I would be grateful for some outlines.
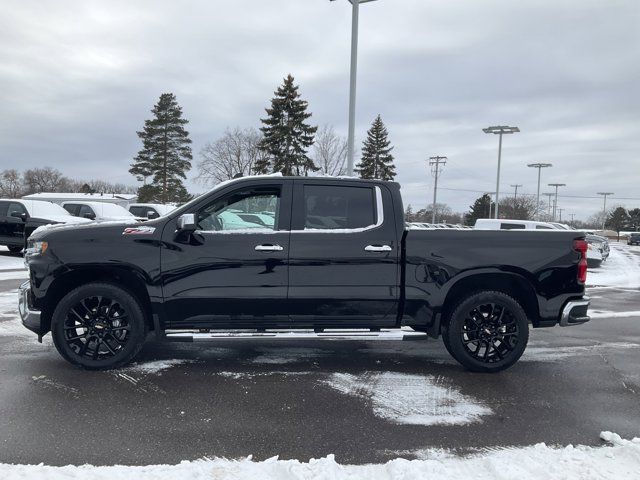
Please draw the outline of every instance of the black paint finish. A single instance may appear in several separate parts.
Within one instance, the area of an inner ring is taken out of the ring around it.
[[[33,305],[42,311],[41,324],[36,333],[48,333],[51,315],[59,299],[77,286],[93,281],[110,281],[124,287],[141,299],[151,327],[154,313],[161,328],[233,328],[372,327],[409,325],[438,334],[438,324],[459,299],[477,290],[498,289],[518,299],[535,327],[555,325],[567,300],[584,296],[584,287],[576,282],[578,255],[573,249],[573,240],[584,236],[572,231],[478,231],[460,230],[406,231],[399,184],[377,181],[297,177],[251,177],[226,183],[164,217],[143,223],[154,231],[123,235],[125,228],[141,225],[124,223],[54,228],[29,239],[49,241],[47,253],[33,258],[30,264]],[[302,194],[305,185],[359,186],[379,193],[383,208],[382,224],[354,231],[303,231],[304,201]],[[180,232],[176,220],[183,214],[196,213],[212,202],[244,189],[262,187],[277,188],[281,193],[275,231],[237,232]],[[279,245],[283,250],[266,252],[254,250],[258,245]],[[366,246],[390,246],[389,251],[365,251]]]

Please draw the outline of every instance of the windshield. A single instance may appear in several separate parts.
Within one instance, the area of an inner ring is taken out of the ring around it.
[[[95,209],[99,211],[101,216],[122,217],[134,217],[129,211],[122,207],[118,205],[111,203],[101,203],[90,205]]]
[[[67,217],[71,215],[63,208],[60,205],[49,202],[44,201],[28,200],[23,200],[24,205],[31,216],[34,217],[45,218],[49,216],[63,216]]]

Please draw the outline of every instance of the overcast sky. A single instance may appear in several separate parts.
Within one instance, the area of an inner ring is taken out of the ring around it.
[[[498,137],[482,133],[482,127],[499,124],[518,125],[522,132],[504,139],[501,192],[512,192],[511,183],[523,184],[521,192],[536,193],[536,172],[525,165],[532,162],[551,162],[554,167],[543,171],[543,183],[565,183],[564,195],[589,197],[600,191],[616,192],[612,202],[640,208],[640,0],[381,0],[361,6],[357,127],[358,147],[375,115],[381,114],[389,129],[405,201],[418,209],[431,200],[433,180],[426,166],[426,157],[445,154],[450,159],[440,180],[439,200],[463,212],[482,191],[495,191]],[[220,136],[227,126],[257,126],[274,91],[287,73],[293,74],[317,124],[332,124],[346,136],[351,8],[347,0],[329,0],[86,1],[4,0],[0,24],[0,169],[50,165],[75,178],[101,178],[135,185],[127,170],[140,145],[136,134],[162,92],[174,92],[189,123],[196,165],[202,145]],[[601,199],[563,197],[558,205],[584,219],[602,207]],[[188,186],[193,191],[204,190],[193,181],[198,171],[190,172]]]

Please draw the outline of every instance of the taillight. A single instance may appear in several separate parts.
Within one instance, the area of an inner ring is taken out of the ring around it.
[[[578,267],[577,280],[580,284],[584,284],[586,282],[587,272],[587,254],[588,244],[586,240],[574,240],[573,245],[574,250],[580,253],[580,258],[578,263]]]

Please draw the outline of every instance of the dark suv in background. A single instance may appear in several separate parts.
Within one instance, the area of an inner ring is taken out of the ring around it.
[[[631,233],[629,236],[628,241],[628,245],[640,245],[640,232],[635,232],[637,233]]]
[[[86,223],[90,220],[73,217],[59,205],[44,201],[11,199],[0,199],[0,245],[7,247],[11,253],[20,253],[26,245],[26,240],[37,227],[48,224],[73,223]]]

